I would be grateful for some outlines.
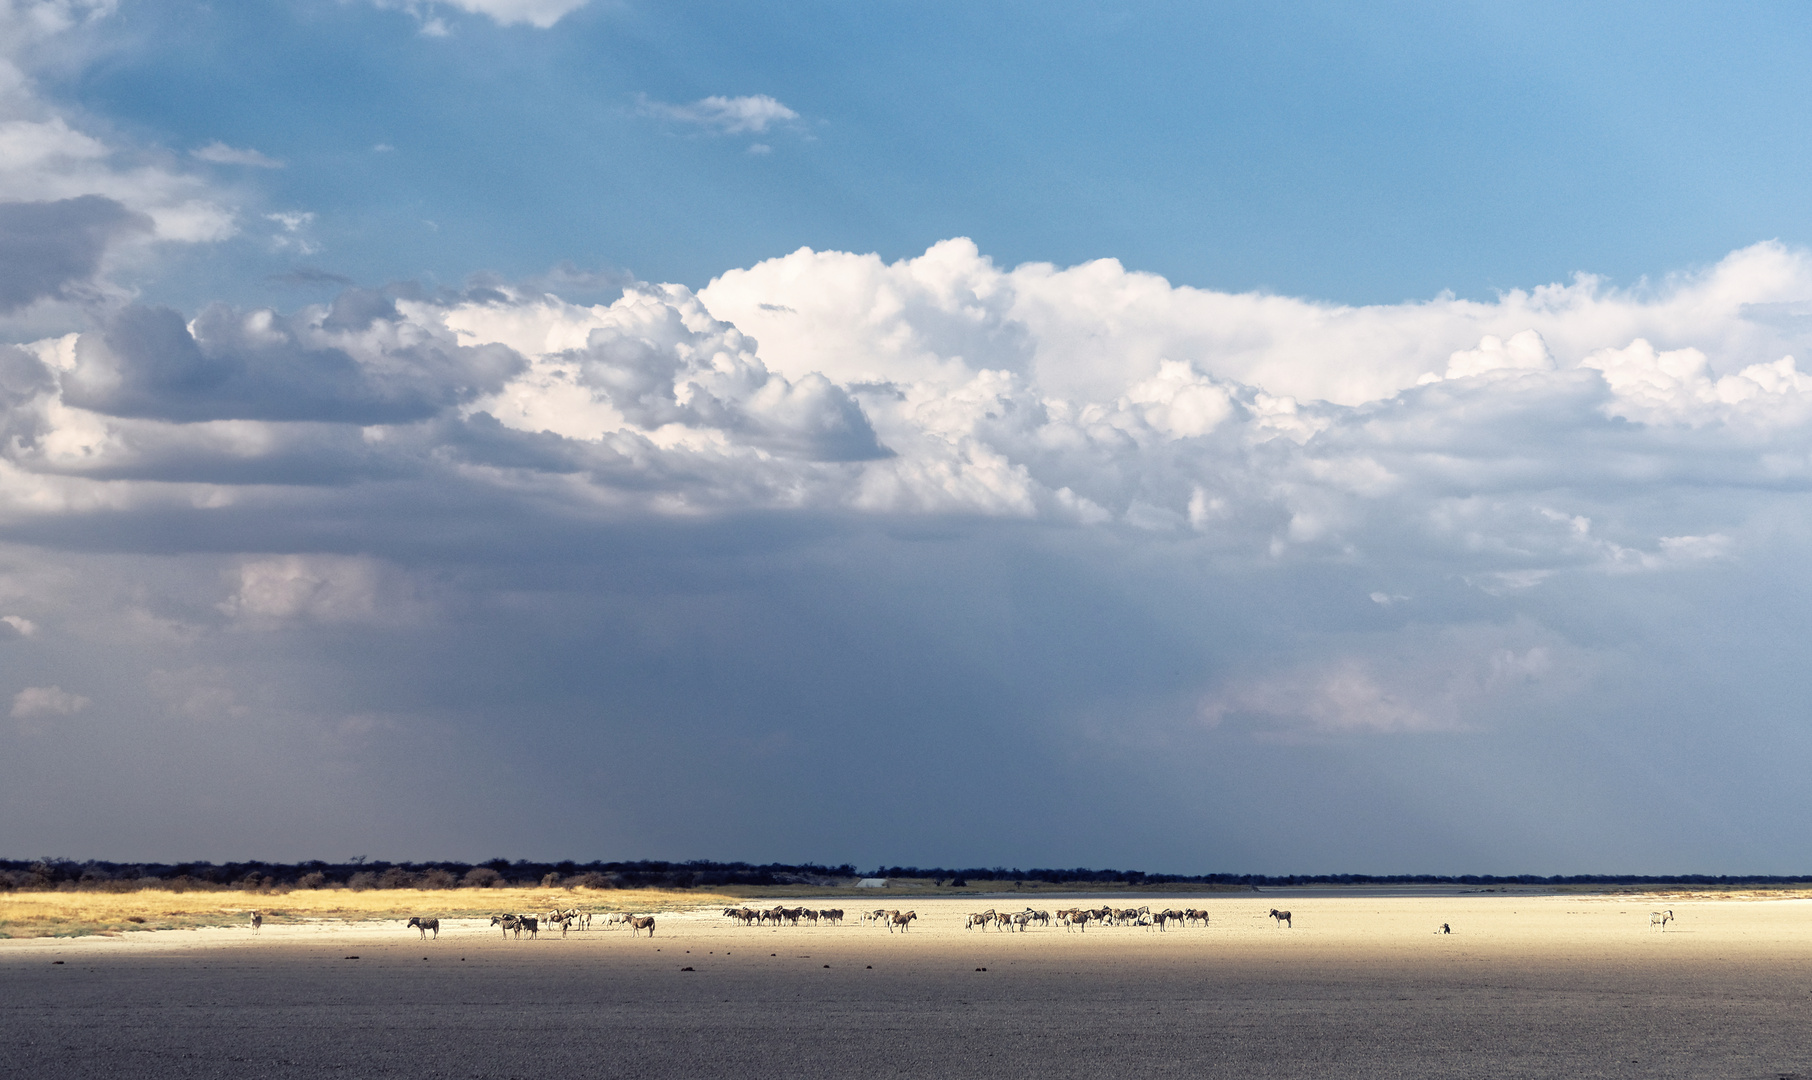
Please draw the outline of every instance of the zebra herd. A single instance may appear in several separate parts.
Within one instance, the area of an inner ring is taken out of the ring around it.
[[[997,912],[992,909],[968,915],[964,929],[987,929],[990,925],[999,931],[1024,931],[1034,926],[1049,926],[1053,919],[1067,931],[1086,932],[1087,925],[1092,922],[1104,926],[1128,926],[1153,927],[1163,932],[1171,924],[1208,926],[1210,921],[1209,911],[1199,909],[1164,909],[1153,912],[1147,904],[1136,908],[1114,908],[1110,906],[1088,909],[1082,908],[1062,909],[1054,913],[1027,908],[1019,912]]]
[[[844,917],[843,909],[811,909],[803,907],[788,908],[783,906],[777,906],[771,909],[753,909],[745,907],[723,909],[723,916],[746,926],[763,925],[799,925],[802,921],[816,925],[821,922],[832,925],[840,925]]]
[[[535,939],[544,922],[550,931],[558,926],[563,937],[572,929],[589,930],[594,916],[576,909],[556,909],[544,916],[508,913],[493,916],[490,925],[500,927],[506,939],[513,932],[518,939],[525,930]],[[626,913],[612,913],[605,917],[605,925],[626,924],[634,936],[645,930],[651,938],[654,934],[655,916],[637,916]],[[412,918],[410,925],[416,925],[418,920]]]
[[[965,916],[965,930],[993,928],[1003,932],[1025,931],[1035,926],[1048,928],[1054,920],[1068,930],[1085,932],[1088,925],[1146,927],[1164,931],[1172,924],[1207,927],[1211,921],[1207,909],[1165,909],[1153,912],[1148,905],[1135,908],[1073,908],[1050,912],[1027,908],[1018,912],[1001,912],[991,909]],[[722,909],[723,916],[743,925],[797,926],[801,923],[842,925],[844,910],[777,906],[769,910],[744,907]],[[572,929],[590,930],[594,914],[576,909],[555,909],[543,916],[512,913],[494,915],[489,925],[500,928],[505,938],[526,931],[534,939],[543,926],[550,930],[557,926],[563,937]],[[873,908],[859,913],[862,924],[884,925],[891,931],[907,932],[917,912]],[[612,912],[604,917],[605,926],[627,925],[635,936],[645,930],[651,938],[654,934],[655,917]],[[418,929],[422,937],[438,936],[440,921],[432,916],[414,916],[407,921],[407,928]],[[1663,931],[1676,917],[1671,909],[1650,912],[1649,927]],[[1267,915],[1280,926],[1293,926],[1291,911],[1272,908]],[[263,913],[253,910],[249,920],[252,930],[261,929]],[[1450,925],[1442,923],[1436,933],[1451,934]]]

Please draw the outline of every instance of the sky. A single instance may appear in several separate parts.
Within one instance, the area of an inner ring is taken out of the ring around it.
[[[650,0],[0,0],[0,856],[116,859],[710,859],[870,865],[1121,867],[1173,873],[1812,873],[1807,591],[1812,530],[1812,167],[1810,32],[1794,7],[1679,4],[655,3]]]

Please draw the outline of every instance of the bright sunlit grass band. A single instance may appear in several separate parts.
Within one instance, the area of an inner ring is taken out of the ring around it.
[[[142,890],[130,892],[70,891],[37,891],[0,894],[0,937],[76,936],[146,930],[238,925],[247,921],[253,909],[262,913],[267,923],[332,920],[406,919],[417,914],[446,918],[483,918],[502,912],[532,913],[571,907],[597,912],[662,910],[732,904],[734,897],[712,893],[668,890],[570,890],[554,888],[474,890],[296,890],[287,892]]]

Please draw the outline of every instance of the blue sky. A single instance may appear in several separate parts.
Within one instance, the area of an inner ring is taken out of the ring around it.
[[[318,0],[216,5],[118,0],[0,0],[0,854],[111,858],[704,858],[936,865],[1117,866],[1169,872],[1804,873],[1811,702],[1800,662],[1812,521],[1812,230],[1805,199],[1806,31],[1795,7],[1676,5],[656,4],[635,0]]]
[[[483,269],[518,279],[562,262],[701,286],[719,271],[806,246],[906,257],[950,236],[971,236],[998,261],[1074,263],[1106,255],[1180,283],[1238,291],[1257,288],[1347,302],[1392,302],[1450,291],[1477,298],[1591,271],[1624,282],[1704,264],[1757,239],[1803,239],[1807,75],[1800,24],[1782,5],[1346,5],[806,3],[586,4],[546,30],[437,7],[446,35],[422,34],[422,15],[333,0],[286,3],[125,5],[98,33],[108,46],[94,62],[48,82],[55,92],[147,142],[183,151],[219,140],[288,164],[250,178],[223,167],[221,183],[245,185],[248,205],[316,212],[317,266],[364,283],[429,278],[454,284]],[[781,130],[730,137],[637,115],[637,95],[664,102],[767,94],[800,114]],[[165,280],[191,303],[267,266],[261,252],[239,251]]]

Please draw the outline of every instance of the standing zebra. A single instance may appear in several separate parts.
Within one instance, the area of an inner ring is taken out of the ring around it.
[[[260,911],[253,910],[250,915],[250,926],[256,931],[261,930],[263,917]]]
[[[1269,910],[1269,917],[1272,917],[1278,925],[1283,926],[1287,925],[1293,927],[1291,920],[1291,912],[1286,910],[1282,911],[1274,908]]]

